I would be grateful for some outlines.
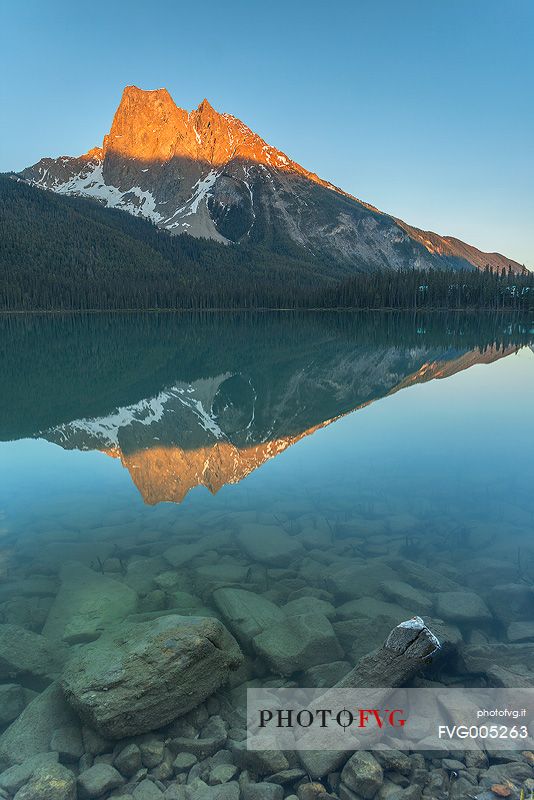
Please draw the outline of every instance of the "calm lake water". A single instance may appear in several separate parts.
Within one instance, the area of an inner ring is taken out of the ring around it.
[[[507,317],[436,315],[271,314],[190,316],[185,314],[17,316],[0,318],[0,733],[0,770],[43,750],[57,750],[75,772],[90,766],[96,753],[76,731],[79,718],[46,703],[53,721],[37,732],[31,721],[63,673],[65,661],[79,659],[66,693],[86,724],[115,741],[100,753],[117,752],[117,742],[158,727],[136,728],[134,700],[127,700],[132,717],[114,728],[84,706],[88,664],[93,669],[110,632],[177,616],[217,618],[234,635],[245,658],[222,689],[205,690],[207,718],[225,721],[228,730],[240,730],[242,694],[247,685],[332,686],[401,621],[419,614],[445,643],[441,655],[416,682],[430,679],[445,685],[514,685],[512,676],[534,677],[534,429],[531,412],[534,395],[534,320]],[[138,700],[154,678],[148,667],[137,676]],[[50,743],[57,727],[70,732],[61,748]],[[230,695],[237,718],[225,716],[225,701]]]

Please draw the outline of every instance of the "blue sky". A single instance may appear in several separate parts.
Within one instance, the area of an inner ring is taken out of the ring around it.
[[[0,12],[2,32],[0,98],[3,120],[0,132],[0,170],[20,169],[45,155],[78,154],[99,143],[109,128],[124,85],[135,84],[147,89],[165,86],[180,106],[191,109],[206,95],[215,108],[239,116],[270,143],[288,153],[295,160],[357,196],[420,227],[454,235],[487,250],[497,250],[534,268],[534,4],[529,0],[419,0],[368,2],[357,0],[328,3],[301,0],[265,3],[236,0],[195,3],[161,0],[157,3],[116,0],[102,6],[58,0],[6,2]]]

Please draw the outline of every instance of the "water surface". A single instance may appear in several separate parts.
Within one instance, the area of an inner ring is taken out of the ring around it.
[[[173,613],[219,617],[237,638],[246,658],[231,687],[289,681],[302,685],[332,685],[400,621],[417,613],[438,630],[449,646],[425,676],[445,685],[491,685],[491,665],[472,666],[469,648],[505,645],[496,662],[516,675],[531,675],[534,659],[532,617],[534,493],[534,431],[530,413],[534,391],[533,320],[469,315],[311,314],[191,315],[186,314],[17,316],[1,318],[0,501],[0,629],[13,624],[79,652],[120,622]],[[284,659],[272,653],[264,630],[256,641],[224,604],[228,588],[249,592],[240,617],[253,617],[254,604],[267,601],[293,619],[309,613],[326,619],[322,637]],[[103,578],[134,590],[134,600],[122,609],[82,609],[75,595],[57,611],[70,572]],[[54,679],[27,663],[2,672],[0,682],[40,692]],[[450,606],[450,591],[478,596],[485,612]],[[0,723],[6,729],[16,716]]]

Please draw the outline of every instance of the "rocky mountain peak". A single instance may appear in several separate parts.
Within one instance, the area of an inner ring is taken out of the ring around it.
[[[134,86],[125,87],[109,133],[104,139],[104,156],[114,156],[146,162],[163,163],[176,158],[182,158],[205,162],[219,167],[238,155],[266,163],[265,153],[271,149],[244,124],[234,117],[217,112],[206,98],[191,112],[177,106],[166,89],[144,90]]]
[[[213,116],[214,115],[220,116],[205,97],[198,106],[197,110],[200,114]]]
[[[110,154],[147,161],[167,160],[172,157],[177,133],[186,123],[187,114],[176,105],[166,89],[147,91],[134,86],[125,87],[121,100],[114,117],[110,132],[104,139],[103,147],[105,155]]]
[[[171,120],[175,117],[178,109],[168,91],[163,88],[155,90],[144,90],[134,86],[128,86],[124,90],[118,107],[115,114],[110,134],[116,129],[127,122],[142,128],[144,123],[159,123]]]

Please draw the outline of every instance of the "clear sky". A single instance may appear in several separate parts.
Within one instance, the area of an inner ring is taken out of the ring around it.
[[[534,268],[534,2],[530,0],[363,0],[207,1],[202,2],[111,0],[104,5],[58,0],[5,0],[1,3],[0,96],[2,123],[0,130],[0,171],[17,170],[46,155],[79,154],[100,143],[109,128],[124,85],[135,84],[146,89],[166,86],[179,106],[193,109],[205,95],[216,109],[237,115],[268,141],[311,170],[357,196],[420,227],[456,236],[489,251],[497,250]]]

